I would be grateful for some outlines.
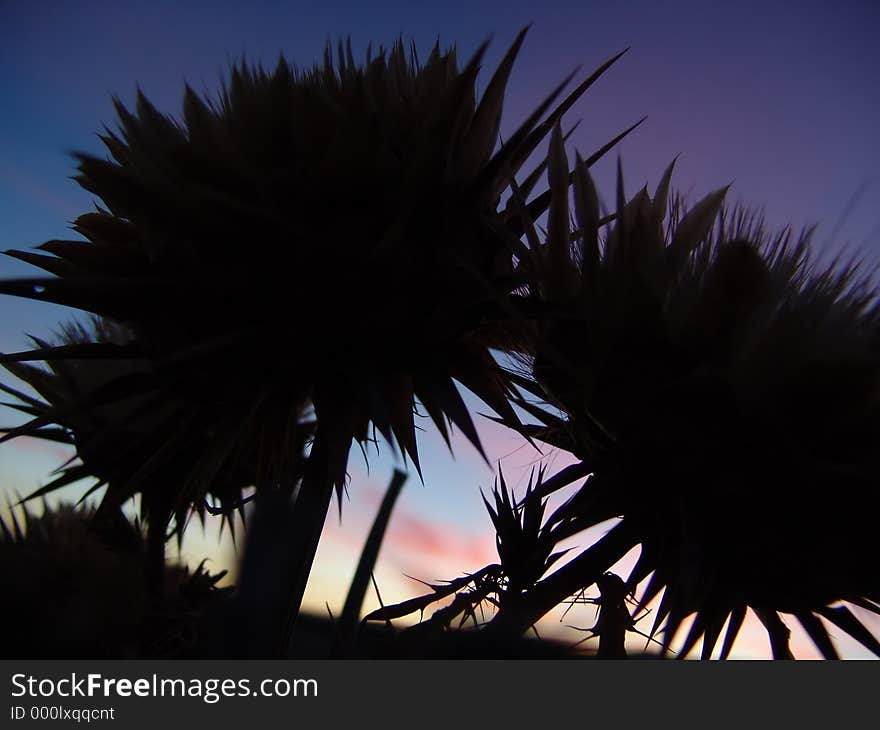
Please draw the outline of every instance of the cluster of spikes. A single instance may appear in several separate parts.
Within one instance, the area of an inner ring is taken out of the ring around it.
[[[247,488],[253,483],[253,475],[241,469],[229,468],[207,480],[200,463],[210,446],[210,431],[197,431],[187,435],[186,448],[167,461],[153,458],[161,449],[167,433],[164,418],[185,408],[181,398],[167,404],[162,412],[143,407],[146,400],[142,397],[125,398],[122,393],[107,401],[91,397],[122,379],[142,376],[150,366],[144,359],[118,360],[78,360],[63,358],[49,361],[46,368],[23,362],[5,362],[2,367],[30,388],[34,395],[0,382],[0,389],[17,399],[5,404],[32,419],[22,426],[7,428],[1,442],[23,434],[75,448],[75,455],[57,469],[54,478],[27,498],[40,498],[70,484],[90,479],[94,482],[81,496],[80,503],[102,488],[108,487],[100,508],[110,514],[138,493],[145,495],[140,501],[142,523],[157,527],[162,535],[169,521],[179,544],[194,513],[204,525],[208,514],[221,516],[221,530],[227,528],[235,541],[236,513],[242,520]],[[111,321],[92,316],[87,326],[77,321],[62,326],[53,345],[32,336],[37,348],[76,351],[91,344],[125,345],[131,338],[125,328]],[[301,449],[311,432],[310,421],[303,419],[301,426]],[[191,473],[190,488],[181,494],[181,473]]]
[[[15,587],[14,599],[3,601],[4,626],[11,627],[4,639],[4,656],[11,658],[76,658],[88,655],[98,658],[154,658],[184,656],[198,643],[207,640],[199,628],[202,617],[229,590],[216,586],[226,572],[210,574],[201,563],[194,572],[182,565],[168,564],[164,572],[165,596],[160,604],[154,603],[145,586],[146,556],[146,537],[139,523],[128,520],[121,512],[97,516],[93,509],[63,505],[52,509],[43,501],[41,515],[23,507],[8,506],[7,517],[0,516],[0,569],[7,584]]]
[[[548,610],[599,583],[623,556],[638,546],[641,555],[623,587],[639,596],[634,615],[659,598],[649,639],[662,632],[662,649],[667,652],[686,618],[694,617],[678,653],[686,657],[702,638],[702,658],[711,657],[726,624],[720,657],[728,657],[749,609],[764,623],[775,658],[792,658],[784,616],[793,616],[826,659],[838,657],[825,621],[880,656],[880,644],[851,606],[880,615],[880,587],[873,558],[871,517],[878,505],[875,445],[880,432],[877,380],[880,361],[880,310],[875,289],[855,265],[818,266],[811,257],[809,229],[797,237],[788,229],[770,236],[759,217],[723,206],[726,188],[713,192],[689,208],[669,191],[674,161],[651,197],[646,188],[627,201],[619,170],[616,213],[602,217],[596,189],[581,158],[569,173],[559,127],[552,134],[548,174],[550,206],[545,236],[520,205],[526,242],[519,258],[530,280],[520,293],[535,315],[530,324],[530,341],[508,374],[522,391],[513,401],[534,419],[518,428],[523,436],[571,453],[579,461],[546,480],[542,473],[520,500],[496,488],[494,508],[487,503],[503,561],[456,582],[458,610],[484,600],[487,573],[498,593],[495,616],[482,628],[524,631]],[[618,521],[603,538],[548,576],[544,560],[563,540],[615,517]],[[501,598],[524,566],[538,566],[514,604]],[[571,497],[544,519],[544,499],[575,484]],[[434,593],[411,602],[418,610],[450,593],[434,585]],[[573,182],[574,215],[570,216],[569,181]]]
[[[448,628],[453,619],[458,618],[462,624],[470,618],[476,623],[476,609],[487,601],[500,609],[509,599],[514,601],[539,579],[569,551],[554,549],[562,541],[581,530],[559,512],[546,516],[546,500],[539,497],[540,493],[553,489],[558,480],[553,477],[546,479],[544,467],[531,471],[524,497],[518,502],[509,488],[499,463],[491,504],[484,494],[483,501],[496,533],[496,548],[500,562],[491,564],[474,573],[439,584],[427,584],[433,592],[393,606],[384,606],[368,615],[364,621],[386,621],[426,610],[431,605],[455,594],[454,604],[442,609],[432,617],[433,626]]]
[[[560,543],[581,532],[583,519],[565,505],[548,513],[547,500],[540,495],[551,492],[570,481],[563,472],[547,478],[544,467],[532,470],[524,495],[518,501],[508,485],[499,464],[499,471],[492,494],[492,503],[484,497],[484,503],[496,532],[496,547],[500,561],[455,579],[434,584],[426,583],[431,592],[394,605],[381,607],[368,615],[363,621],[387,621],[419,613],[420,621],[401,632],[398,643],[417,646],[432,637],[438,641],[472,626],[481,635],[486,647],[505,646],[511,639],[511,635],[492,633],[492,617],[505,612],[519,610],[519,603],[541,579],[570,549],[560,549]],[[586,637],[572,646],[566,644],[565,656],[593,656],[600,658],[619,658],[625,656],[624,641],[628,631],[653,639],[636,628],[637,619],[629,611],[628,603],[633,603],[629,590],[620,578],[610,572],[599,575],[595,581],[600,593],[599,599],[582,599],[585,589],[570,603],[590,603],[598,607],[598,621]],[[583,652],[579,647],[587,640],[596,637],[600,640],[597,652]],[[436,608],[428,619],[424,619],[425,610],[439,603],[447,604]]]
[[[423,64],[400,43],[357,64],[348,45],[313,69],[298,70],[281,59],[273,72],[236,65],[218,100],[202,99],[187,87],[181,121],[160,114],[141,93],[134,113],[118,102],[119,129],[102,135],[111,159],[79,154],[78,183],[101,199],[103,207],[78,217],[73,227],[85,240],[52,240],[33,251],[7,252],[48,272],[53,277],[2,282],[0,292],[73,307],[124,328],[126,341],[40,342],[32,351],[4,355],[1,362],[36,386],[45,376],[19,363],[34,361],[77,362],[82,370],[108,361],[116,372],[85,392],[43,393],[50,409],[23,399],[35,418],[6,436],[56,434],[48,428],[58,422],[71,432],[84,466],[65,480],[89,471],[111,485],[114,502],[167,487],[177,496],[170,502],[155,496],[157,523],[215,492],[232,505],[242,485],[295,491],[303,477],[304,442],[312,443],[311,473],[335,486],[340,499],[352,439],[364,445],[379,432],[419,468],[414,411],[417,400],[447,440],[451,423],[482,452],[477,432],[455,383],[463,384],[506,420],[515,422],[509,381],[499,372],[489,348],[510,346],[503,299],[521,282],[512,264],[511,242],[520,224],[498,204],[517,172],[564,113],[621,54],[605,63],[555,106],[566,79],[496,151],[505,88],[526,30],[519,34],[478,100],[475,85],[486,45],[460,70],[453,52],[435,48]],[[111,425],[82,430],[83,415],[115,409],[123,403],[131,437],[120,461]],[[599,160],[628,130],[595,152]],[[546,203],[536,198],[529,209],[537,215]],[[544,163],[528,177],[537,181]]]
[[[520,400],[539,423],[523,428],[523,434],[569,452],[580,460],[569,476],[589,478],[561,510],[582,529],[619,516],[620,522],[580,563],[607,554],[593,569],[607,571],[627,551],[640,545],[641,556],[626,584],[633,590],[650,576],[641,598],[642,607],[662,594],[652,634],[662,627],[666,649],[687,617],[695,616],[680,653],[685,656],[702,638],[702,656],[710,657],[725,623],[728,627],[721,655],[727,657],[749,607],[766,626],[775,657],[791,657],[782,613],[794,616],[826,658],[838,656],[821,617],[879,655],[880,644],[843,601],[880,614],[880,583],[873,558],[871,516],[878,507],[875,446],[880,435],[880,309],[876,290],[855,264],[820,266],[811,258],[810,229],[796,237],[789,228],[770,236],[759,217],[723,206],[726,188],[712,193],[687,209],[678,197],[668,206],[671,164],[652,198],[645,188],[627,201],[620,171],[613,227],[602,224],[594,184],[580,159],[574,169],[574,226],[569,226],[569,192],[559,129],[551,140],[549,222],[545,241],[526,219],[533,275],[526,295],[543,308],[518,374],[525,390],[552,408]],[[589,586],[596,574],[579,586],[558,582],[569,594]],[[541,499],[557,487],[537,491]]]

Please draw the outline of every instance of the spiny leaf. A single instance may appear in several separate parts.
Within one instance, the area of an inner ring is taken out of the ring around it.
[[[695,616],[688,633],[678,653],[679,659],[684,659],[694,647],[707,628],[707,617],[704,611],[698,611]]]
[[[472,174],[488,160],[492,153],[495,142],[498,137],[505,91],[512,68],[530,26],[528,26],[521,30],[510,48],[495,71],[477,108],[467,134],[467,151],[465,159],[470,161],[468,173]]]
[[[59,477],[25,497],[20,503],[41,497],[56,490],[80,480],[92,476],[90,470],[84,465],[78,465],[67,470]]]
[[[550,143],[548,178],[551,195],[548,217],[547,251],[549,280],[551,288],[550,297],[566,296],[567,275],[570,271],[570,235],[568,201],[568,187],[569,183],[568,164],[563,144],[561,126],[557,123],[553,128]]]
[[[487,201],[496,201],[509,185],[512,178],[531,153],[523,155],[523,148],[528,137],[539,120],[574,76],[573,72],[555,88],[551,92],[531,115],[520,126],[490,161],[477,179],[476,188],[488,190]]]
[[[720,655],[721,660],[729,657],[732,648],[742,626],[746,615],[747,609],[745,605],[741,604],[734,608],[730,615],[728,624]]]
[[[773,658],[778,660],[785,659],[790,660],[794,658],[789,647],[790,632],[776,611],[754,608],[755,613],[764,626],[768,633],[771,645],[771,650]]]
[[[407,478],[405,473],[395,469],[393,476],[376,516],[360,557],[344,606],[340,621],[340,633],[349,640],[353,640],[358,618],[368,586],[369,579],[373,572],[380,548],[390,520],[393,508]]]
[[[540,142],[560,119],[587,90],[620,58],[630,49],[626,48],[612,57],[602,64],[569,94],[548,117],[548,118],[531,133],[522,148],[514,159],[513,164],[514,169],[518,169],[532,153]]]
[[[839,606],[835,608],[823,607],[817,610],[818,613],[844,631],[870,651],[880,658],[880,643],[868,629],[853,614],[846,606]]]
[[[418,611],[422,611],[431,604],[454,593],[460,589],[481,578],[500,569],[500,565],[494,564],[482,569],[476,573],[459,578],[442,585],[430,585],[433,593],[413,598],[391,606],[384,607],[372,612],[365,617],[364,621],[378,620],[382,621],[402,617]]]
[[[119,345],[112,343],[104,343],[95,342],[49,347],[44,347],[34,350],[15,353],[0,354],[0,363],[29,361],[78,360],[95,359],[99,360],[116,359],[135,359],[141,354],[140,349],[130,345]]]
[[[26,251],[8,250],[3,253],[12,258],[17,259],[35,266],[49,273],[60,277],[76,275],[76,267],[64,260],[59,258]]]
[[[489,463],[470,414],[453,381],[448,378],[439,380],[434,393],[443,410],[454,424],[461,430],[463,434],[477,450],[485,461]]]
[[[540,482],[532,493],[526,495],[523,501],[523,505],[527,502],[543,500],[551,494],[569,485],[591,473],[592,469],[586,463],[581,462],[565,467],[551,477]]]
[[[706,660],[711,659],[711,655],[716,645],[726,617],[723,611],[717,610],[711,610],[706,617],[706,624],[703,639],[703,643],[701,651],[701,659]]]
[[[415,431],[413,408],[414,391],[412,377],[407,374],[399,374],[394,380],[391,398],[391,428],[404,454],[409,456],[421,480],[423,480],[419,459]]]
[[[23,392],[6,385],[0,382],[0,389],[9,394],[17,398],[23,402],[35,408],[43,408],[47,405],[45,403]]]
[[[671,243],[668,249],[668,255],[673,262],[683,261],[708,235],[723,203],[724,198],[730,186],[729,185],[707,195],[689,210],[683,219],[678,223]]]
[[[593,153],[585,161],[587,168],[591,167],[622,140],[644,122],[648,117],[644,117],[637,122],[616,136]],[[546,211],[550,201],[551,191],[547,190],[528,204],[527,209],[528,215],[531,220],[537,220]],[[517,227],[511,220],[510,224],[513,231],[519,235],[523,234],[522,229]],[[574,171],[569,174],[569,182],[573,181]]]
[[[655,213],[658,221],[662,221],[665,217],[667,208],[671,178],[678,156],[676,156],[672,161],[665,171],[657,188],[654,195],[653,201]]]
[[[599,211],[599,202],[597,193],[587,165],[578,153],[576,157],[574,181],[574,196],[576,220],[580,231],[580,260],[582,284],[587,294],[591,294],[598,281],[600,257],[598,241]]]
[[[839,659],[839,656],[827,632],[820,619],[810,612],[796,612],[795,616],[801,624],[814,643],[820,651],[825,659]]]
[[[547,168],[549,161],[549,157],[545,156],[518,186],[520,195],[523,200],[527,199],[532,192],[535,186],[540,180],[541,176]],[[580,119],[564,134],[563,142],[567,142],[572,134],[582,124]],[[505,209],[505,213],[504,217],[507,219],[511,204],[510,199]]]

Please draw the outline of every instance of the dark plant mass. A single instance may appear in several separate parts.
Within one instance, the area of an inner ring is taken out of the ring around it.
[[[880,334],[876,289],[853,268],[819,267],[810,254],[810,232],[768,234],[759,219],[742,210],[724,211],[722,189],[687,210],[676,200],[664,226],[671,166],[652,200],[644,190],[626,203],[619,177],[617,221],[600,245],[596,235],[597,205],[587,170],[580,163],[576,169],[575,210],[579,233],[574,247],[567,227],[559,227],[536,252],[548,278],[568,284],[546,293],[538,279],[529,292],[550,306],[525,365],[536,387],[564,415],[544,417],[540,436],[578,456],[593,474],[564,510],[583,526],[622,516],[605,540],[627,549],[640,544],[642,554],[628,581],[631,590],[651,575],[641,601],[646,604],[665,588],[653,627],[663,626],[666,647],[685,617],[696,615],[681,651],[685,653],[702,637],[704,656],[709,657],[725,622],[730,619],[723,654],[727,655],[749,606],[767,627],[777,657],[787,654],[787,635],[778,613],[793,614],[826,657],[837,656],[819,614],[876,652],[880,645],[845,606],[829,607],[841,599],[874,611],[880,596],[870,538],[877,479],[875,448],[880,416],[876,387]],[[565,216],[566,189],[557,189],[554,198]]]
[[[575,230],[568,228],[568,184],[554,185],[553,169],[567,171],[558,128],[551,146],[551,222],[546,241],[527,220],[531,277],[525,296],[538,307],[531,347],[518,355],[521,366],[510,373],[529,396],[516,401],[539,422],[520,427],[523,434],[575,455],[581,462],[528,490],[517,506],[503,486],[490,513],[498,531],[502,569],[495,579],[497,612],[485,631],[522,632],[554,606],[601,583],[618,560],[638,545],[641,554],[625,584],[630,595],[647,579],[634,613],[662,594],[650,635],[661,629],[666,650],[686,617],[694,618],[680,651],[686,655],[702,637],[702,657],[709,658],[726,624],[721,656],[727,657],[750,607],[765,626],[776,658],[791,658],[783,614],[792,614],[827,659],[838,655],[822,618],[880,655],[880,643],[843,601],[877,614],[880,594],[871,546],[876,495],[876,444],[880,413],[876,387],[880,334],[876,289],[853,268],[819,267],[810,255],[810,232],[768,234],[756,216],[722,207],[725,190],[714,192],[687,210],[677,198],[667,210],[671,165],[652,199],[645,189],[626,202],[620,173],[614,225],[601,236],[598,200],[585,165],[579,158],[574,171]],[[544,580],[543,560],[563,539],[614,518],[621,518],[600,541]],[[545,520],[542,499],[586,476],[572,496]],[[511,566],[505,565],[511,538],[524,539]],[[538,567],[525,587],[518,576],[529,565]],[[475,588],[466,594],[477,604],[485,597]]]
[[[726,187],[689,206],[671,191],[672,164],[652,196],[645,188],[628,201],[619,170],[615,212],[604,216],[589,169],[637,124],[569,167],[561,118],[622,53],[610,58],[563,98],[564,81],[503,141],[499,137],[507,80],[527,32],[521,31],[479,95],[476,86],[486,44],[460,69],[455,52],[436,45],[424,61],[401,41],[356,61],[349,43],[328,46],[322,64],[300,69],[281,57],[273,70],[236,63],[216,99],[185,90],[181,116],[166,116],[139,92],[134,110],[116,100],[117,126],[100,136],[110,157],[79,154],[77,182],[100,201],[73,223],[80,240],[51,240],[32,251],[8,251],[51,276],[0,282],[0,293],[65,305],[92,315],[89,325],[67,324],[51,342],[33,338],[34,350],[0,356],[0,363],[31,390],[1,386],[30,420],[2,437],[32,436],[72,445],[77,453],[35,497],[91,476],[102,492],[96,511],[52,512],[4,527],[4,551],[25,551],[42,572],[60,526],[69,522],[101,545],[83,555],[118,555],[128,602],[132,643],[99,639],[107,655],[303,655],[309,637],[292,631],[334,490],[341,503],[351,447],[383,439],[420,473],[416,419],[429,417],[449,445],[453,426],[482,454],[476,425],[458,387],[465,386],[523,438],[571,453],[578,463],[552,476],[540,467],[518,500],[500,472],[489,508],[500,561],[396,606],[382,606],[357,627],[357,617],[403,475],[397,475],[372,532],[329,654],[399,656],[571,656],[560,647],[522,643],[522,636],[548,611],[597,587],[599,657],[626,657],[625,635],[639,630],[641,608],[657,602],[649,639],[660,631],[664,656],[685,618],[695,616],[679,653],[686,656],[700,639],[707,659],[727,625],[721,656],[728,656],[749,608],[764,622],[776,657],[791,657],[783,614],[795,616],[826,658],[837,656],[824,619],[880,655],[880,643],[844,602],[880,614],[880,593],[870,537],[876,510],[880,315],[875,287],[855,266],[817,265],[809,232],[769,234],[757,215],[724,205]],[[201,570],[185,579],[212,598],[195,607],[203,633],[251,626],[251,640],[203,638],[164,652],[158,648],[181,624],[150,624],[181,592],[167,577],[166,540],[181,540],[192,515],[221,514],[230,531],[249,501],[256,502],[239,589],[216,597],[215,578]],[[618,521],[600,541],[573,556],[560,543],[614,517]],[[389,623],[444,601],[431,616],[401,632]],[[641,557],[626,580],[612,573],[619,559],[638,546]],[[95,637],[69,645],[69,654],[98,652]],[[132,526],[119,510],[139,499],[141,520]],[[568,501],[551,511],[546,498],[570,486]]]
[[[224,602],[229,590],[216,587],[226,572],[211,575],[202,564],[193,572],[181,565],[168,564],[163,571],[164,597],[160,603],[152,601],[145,584],[148,556],[145,537],[139,525],[130,523],[121,512],[96,518],[92,511],[63,505],[54,510],[43,503],[43,515],[37,516],[27,509],[10,509],[9,520],[0,520],[0,565],[6,583],[16,589],[3,603],[2,616],[9,630],[4,637],[4,656],[48,659],[103,658],[163,658],[199,656],[212,639],[205,629],[206,616]]]

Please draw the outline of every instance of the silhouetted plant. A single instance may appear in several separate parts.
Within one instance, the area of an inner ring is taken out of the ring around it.
[[[880,433],[880,308],[876,290],[856,266],[819,266],[811,249],[810,232],[767,234],[759,217],[723,207],[725,188],[688,207],[669,195],[671,164],[652,197],[645,188],[628,202],[619,171],[615,214],[603,217],[589,168],[630,129],[569,169],[560,117],[619,56],[612,57],[554,108],[563,84],[499,147],[502,98],[526,31],[521,32],[477,101],[476,82],[485,46],[459,71],[454,50],[434,49],[424,64],[400,42],[357,65],[348,44],[306,72],[281,59],[273,72],[237,65],[217,101],[185,91],[182,122],[160,114],[140,92],[134,114],[117,101],[120,129],[102,136],[112,160],[79,154],[79,182],[106,206],[77,218],[74,228],[86,241],[49,241],[37,252],[8,252],[54,276],[0,283],[0,292],[67,305],[98,316],[92,330],[69,326],[56,345],[34,339],[34,350],[0,357],[0,362],[40,396],[2,386],[32,420],[3,437],[34,436],[75,446],[80,462],[69,462],[37,496],[87,476],[108,487],[95,520],[73,522],[92,537],[113,522],[123,501],[140,494],[151,557],[144,559],[139,526],[129,548],[110,542],[126,566],[121,592],[145,569],[164,584],[164,545],[170,529],[180,537],[191,513],[241,508],[245,487],[256,487],[258,518],[237,610],[262,632],[252,646],[287,648],[287,616],[296,616],[334,489],[341,500],[351,443],[375,441],[377,431],[419,469],[414,408],[419,403],[447,441],[452,424],[482,453],[479,437],[456,384],[467,387],[521,435],[572,453],[579,462],[549,478],[540,470],[518,502],[500,475],[488,510],[496,531],[499,562],[450,582],[430,585],[432,593],[374,611],[367,619],[389,621],[452,600],[400,636],[420,648],[470,622],[490,644],[523,633],[551,608],[597,584],[604,604],[595,628],[606,656],[620,656],[632,619],[626,600],[646,580],[641,605],[661,596],[651,635],[662,629],[665,650],[688,615],[695,617],[680,654],[685,655],[702,639],[702,656],[709,657],[727,623],[721,656],[728,656],[749,607],[765,624],[776,657],[791,657],[783,614],[793,614],[826,657],[837,656],[823,618],[880,655],[880,643],[841,600],[880,614],[880,589],[871,555],[878,475],[874,446]],[[4,555],[48,555],[57,543],[46,536],[67,520],[48,515],[42,522],[27,515],[28,530],[2,523]],[[603,538],[558,568],[560,542],[614,517],[620,520]],[[382,534],[378,528],[345,614],[346,641]],[[551,129],[550,154],[517,184],[515,176]],[[625,582],[608,571],[636,546],[641,557]],[[546,497],[584,479],[567,501],[547,515]],[[106,547],[81,550],[98,569]],[[515,366],[499,367],[491,350],[514,357]],[[550,190],[530,197],[546,170]],[[131,631],[144,615],[132,597]],[[538,422],[523,425],[514,405]]]
[[[160,409],[138,394],[126,399],[120,393],[108,403],[90,400],[118,379],[145,376],[150,366],[146,359],[114,360],[91,359],[87,360],[62,359],[50,361],[48,369],[17,362],[4,363],[5,368],[36,391],[38,398],[0,383],[0,388],[19,399],[8,405],[36,419],[21,429],[8,429],[4,440],[20,433],[73,446],[77,455],[59,468],[58,475],[28,498],[40,497],[82,479],[93,478],[95,483],[86,492],[84,497],[106,486],[107,494],[101,502],[101,511],[113,514],[123,502],[140,492],[140,517],[146,528],[151,559],[147,578],[154,592],[160,592],[164,581],[165,544],[173,517],[173,533],[181,543],[185,526],[194,512],[204,525],[206,513],[220,514],[222,522],[235,539],[235,510],[243,517],[246,489],[253,484],[255,455],[249,454],[218,474],[204,472],[204,455],[210,452],[211,433],[208,429],[186,431],[187,422],[174,422],[185,406],[183,397],[167,403]],[[93,317],[88,327],[74,322],[62,326],[55,349],[67,348],[77,352],[84,344],[97,343],[125,346],[132,338],[123,326]],[[157,458],[166,442],[168,429],[179,428],[178,450],[173,458]],[[300,422],[300,451],[312,432],[310,421]],[[49,344],[32,337],[36,346],[49,349]],[[185,485],[183,479],[187,473],[192,476]]]
[[[411,629],[410,633],[444,632],[456,627],[461,628],[469,621],[478,629],[495,609],[517,601],[521,593],[535,584],[567,551],[554,549],[566,535],[567,525],[544,520],[545,502],[529,498],[544,487],[543,470],[531,474],[524,501],[517,503],[506,483],[499,464],[499,472],[493,492],[494,507],[484,496],[485,505],[496,531],[496,546],[500,562],[489,565],[472,574],[438,584],[426,584],[433,592],[394,605],[380,608],[365,617],[365,621],[387,621],[419,612],[420,617],[431,604],[455,596],[450,604],[436,610],[428,620]]]
[[[508,422],[517,422],[508,400],[510,385],[490,354],[490,347],[509,348],[512,336],[505,296],[523,282],[512,261],[520,253],[518,217],[498,206],[513,177],[559,118],[619,55],[602,65],[545,118],[564,83],[496,150],[505,86],[526,31],[521,32],[477,102],[475,82],[486,46],[459,72],[454,50],[441,53],[437,45],[423,66],[400,42],[357,65],[349,46],[341,44],[336,62],[329,46],[323,65],[302,72],[281,59],[273,72],[237,65],[217,102],[201,99],[187,87],[180,123],[160,113],[139,92],[135,114],[116,101],[120,130],[101,136],[113,159],[79,155],[79,183],[107,206],[79,217],[74,227],[88,241],[50,241],[39,247],[46,253],[10,252],[56,276],[1,284],[0,292],[71,306],[122,324],[132,337],[124,344],[96,342],[4,356],[3,361],[82,359],[141,361],[144,371],[121,374],[69,406],[85,410],[139,398],[139,417],[163,420],[145,442],[141,467],[182,469],[175,505],[196,502],[223,473],[253,466],[255,487],[296,494],[296,561],[290,577],[292,614],[297,612],[333,490],[341,495],[351,441],[367,442],[371,425],[418,466],[413,409],[417,399],[445,437],[449,420],[479,449],[478,435],[453,380],[465,385]],[[313,405],[317,425],[307,464],[301,464],[300,414]],[[193,448],[193,437],[203,449],[195,463],[180,465],[180,454]],[[19,436],[43,429],[48,415],[16,430]],[[530,203],[529,212],[539,216],[547,202],[539,197]],[[544,168],[541,163],[520,188],[527,192]],[[109,492],[111,500],[138,490],[141,484]],[[622,134],[590,158],[598,159]]]
[[[360,616],[369,584],[372,580],[375,585],[374,569],[390,520],[393,509],[407,478],[405,472],[395,469],[390,483],[386,491],[363,548],[345,601],[339,623],[339,640],[337,652],[343,656],[351,652],[356,643]]]
[[[0,572],[10,589],[0,610],[6,630],[2,653],[5,658],[166,658],[201,654],[204,645],[214,640],[203,631],[203,617],[225,599],[228,590],[216,587],[226,571],[211,575],[201,563],[194,572],[182,565],[167,565],[162,576],[166,586],[160,603],[146,591],[147,551],[146,538],[137,522],[133,524],[120,512],[96,516],[93,510],[62,505],[52,510],[43,503],[43,513],[38,516],[26,509],[10,507],[8,520],[0,519]]]
[[[529,251],[521,262],[531,278],[524,294],[533,310],[532,343],[510,375],[527,395],[515,400],[539,422],[517,427],[524,435],[572,453],[581,461],[530,489],[519,503],[502,491],[492,512],[501,555],[518,555],[510,565],[493,565],[420,598],[372,614],[371,619],[405,614],[458,590],[456,602],[441,611],[467,616],[487,597],[486,578],[490,575],[496,611],[483,630],[497,637],[523,632],[555,606],[603,581],[616,562],[638,545],[642,554],[623,587],[629,593],[650,577],[639,599],[642,607],[663,592],[650,635],[662,628],[665,650],[688,615],[695,617],[680,652],[683,657],[703,638],[702,657],[709,658],[727,622],[721,657],[727,657],[750,607],[766,626],[775,657],[791,657],[782,613],[794,615],[826,658],[838,656],[820,616],[880,655],[880,643],[841,600],[880,614],[880,588],[871,548],[878,476],[874,446],[880,430],[877,383],[880,348],[880,314],[876,290],[854,265],[821,267],[814,262],[808,230],[796,238],[789,229],[770,237],[758,216],[722,208],[725,189],[714,192],[687,210],[678,198],[667,213],[672,164],[652,197],[644,190],[627,202],[619,173],[616,214],[600,218],[597,191],[582,160],[569,172],[558,126],[551,141],[548,228],[544,238],[520,204]],[[527,570],[530,584],[511,592],[525,566],[540,566],[559,541],[613,518],[621,518],[599,541],[545,578],[543,569]],[[586,477],[586,481],[552,515],[539,519],[547,496]],[[569,222],[568,178],[574,178],[574,231]]]
[[[825,657],[837,656],[820,615],[879,655],[880,644],[840,600],[880,613],[880,586],[871,548],[878,476],[875,444],[880,431],[880,404],[877,389],[880,321],[876,290],[855,266],[818,266],[810,250],[810,230],[794,237],[789,229],[771,237],[755,215],[721,208],[725,190],[714,192],[688,210],[677,200],[666,217],[671,165],[652,199],[644,189],[627,203],[619,174],[615,227],[601,235],[598,198],[586,167],[579,159],[574,172],[575,233],[568,226],[568,191],[559,172],[567,170],[559,129],[552,138],[550,223],[545,243],[530,230],[533,278],[528,295],[545,307],[520,383],[552,408],[524,404],[541,423],[522,432],[574,454],[583,462],[562,483],[590,472],[590,477],[558,513],[585,528],[615,517],[623,518],[598,543],[534,587],[516,612],[499,611],[495,624],[523,630],[554,605],[592,583],[637,544],[642,553],[626,584],[631,589],[652,576],[640,599],[644,605],[664,590],[653,628],[663,627],[666,648],[687,616],[696,615],[680,653],[686,654],[702,636],[704,657],[710,656],[725,622],[729,622],[721,655],[727,656],[750,606],[766,626],[776,657],[790,656],[782,613],[794,614]],[[540,490],[526,499],[542,499],[550,490]]]

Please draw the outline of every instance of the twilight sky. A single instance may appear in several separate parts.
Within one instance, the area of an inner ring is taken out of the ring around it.
[[[579,65],[581,79],[616,51],[632,48],[568,114],[566,128],[583,119],[568,145],[587,154],[645,114],[649,119],[620,146],[628,192],[656,182],[668,162],[680,152],[674,184],[693,199],[733,181],[729,200],[763,207],[770,225],[820,223],[816,239],[822,254],[859,253],[871,264],[880,263],[880,147],[874,138],[880,126],[880,55],[875,40],[880,34],[880,6],[873,0],[726,3],[700,2],[532,3],[370,3],[108,2],[46,3],[0,0],[0,91],[5,113],[0,116],[0,250],[31,247],[51,238],[69,238],[68,223],[94,201],[72,181],[71,150],[104,153],[95,133],[114,122],[111,94],[131,104],[138,85],[161,111],[178,113],[184,82],[213,95],[230,60],[246,57],[272,66],[280,53],[302,66],[318,61],[326,41],[350,34],[357,57],[369,43],[389,45],[398,35],[414,40],[425,55],[438,37],[442,46],[457,43],[462,61],[488,36],[494,37],[484,66],[483,83],[520,28],[534,22],[510,81],[502,136],[519,123],[552,87]],[[455,461],[430,429],[421,441],[425,487],[413,474],[400,500],[377,575],[386,603],[420,591],[403,573],[425,579],[451,578],[495,559],[493,535],[478,492],[491,487],[493,473],[466,443],[459,443]],[[340,609],[356,557],[394,463],[386,451],[366,475],[360,456],[352,456],[351,502],[345,506],[343,528],[332,511],[308,598],[312,607]],[[0,448],[0,488],[28,494],[64,459],[63,451],[23,440]],[[0,351],[25,348],[24,331],[45,336],[66,313],[59,307],[3,298],[0,320]],[[488,452],[517,483],[538,456],[509,434],[486,425],[483,429]],[[204,540],[194,533],[184,546],[189,557],[217,554],[215,528]],[[612,201],[613,154],[593,169],[601,194]],[[751,630],[741,640],[740,656],[764,656],[767,642]],[[0,278],[34,274],[33,269],[11,259],[0,259]],[[795,654],[815,656],[809,641],[796,635]],[[840,642],[845,654],[862,655],[849,642]],[[585,613],[571,622],[590,626],[593,617]],[[225,543],[219,560],[233,560]]]

